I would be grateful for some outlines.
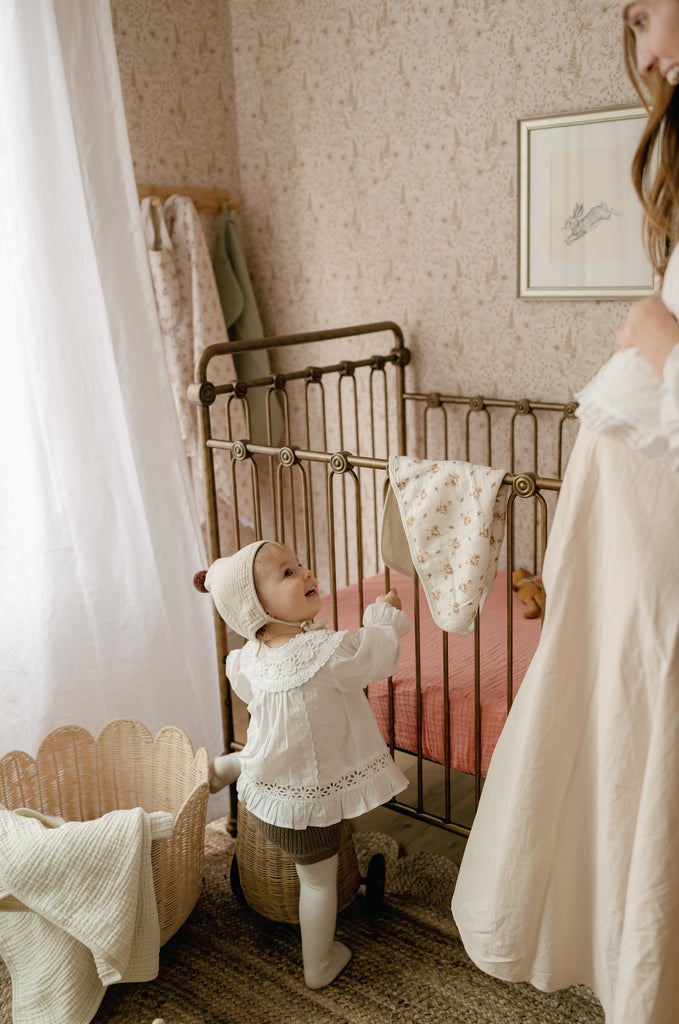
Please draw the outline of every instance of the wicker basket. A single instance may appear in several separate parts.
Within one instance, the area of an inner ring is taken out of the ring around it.
[[[299,923],[299,882],[294,863],[291,857],[268,839],[254,823],[243,804],[238,805],[238,830],[235,856],[232,863],[232,887],[241,891],[244,898],[251,908],[269,919],[282,922]],[[361,882],[357,858],[350,824],[346,820],[343,824],[339,854],[338,877],[338,913],[349,906],[358,892]]]
[[[95,740],[84,728],[70,725],[55,729],[41,741],[35,760],[23,751],[13,751],[0,759],[0,800],[9,810],[26,807],[67,820],[89,821],[113,810],[140,807],[147,811],[169,811],[176,818],[172,836],[152,841],[152,866],[162,945],[173,935],[188,917],[198,900],[202,878],[206,813],[208,794],[208,754],[202,747],[195,754],[189,738],[173,725],[161,729],[154,740],[144,725],[132,719],[115,719],[103,727]]]

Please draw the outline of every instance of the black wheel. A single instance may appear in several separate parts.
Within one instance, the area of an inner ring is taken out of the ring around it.
[[[372,856],[368,866],[366,882],[366,905],[367,913],[373,915],[379,913],[382,907],[385,888],[386,870],[386,864],[384,855],[379,853]]]
[[[238,864],[236,855],[234,854],[231,864],[230,871],[230,883],[232,891],[236,898],[242,903],[246,902],[240,879]]]

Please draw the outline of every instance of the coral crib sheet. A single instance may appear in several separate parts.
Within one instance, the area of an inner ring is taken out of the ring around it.
[[[424,757],[440,763],[445,763],[444,727],[443,644],[448,643],[449,687],[451,734],[450,764],[453,769],[473,773],[475,760],[474,721],[474,634],[463,637],[444,633],[434,624],[425,597],[420,597],[420,655],[422,702],[422,751]],[[480,617],[481,711],[481,773],[485,777],[492,753],[506,718],[507,664],[507,617],[506,574],[500,571]],[[394,679],[395,746],[400,750],[417,752],[416,652],[413,607],[413,585],[410,579],[391,573],[391,583],[398,589],[405,612],[411,623],[411,631],[402,639],[403,655]],[[513,689],[516,693],[536,649],[540,635],[541,619],[528,620],[523,617],[525,607],[514,593],[513,598]],[[338,591],[338,628],[357,629],[359,625],[357,588],[355,584]],[[382,734],[389,741],[388,685],[385,680],[369,685],[368,697]],[[364,602],[366,606],[384,591],[384,577],[379,575],[364,581]],[[332,615],[332,599],[325,598],[323,615]]]

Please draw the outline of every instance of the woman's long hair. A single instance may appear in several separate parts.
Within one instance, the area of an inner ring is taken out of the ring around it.
[[[624,26],[624,53],[626,70],[643,104],[649,112],[648,122],[632,163],[632,180],[645,212],[643,240],[646,251],[655,270],[662,278],[668,261],[670,252],[679,233],[679,88],[674,88],[656,71],[642,79],[637,70],[635,41],[631,28]]]

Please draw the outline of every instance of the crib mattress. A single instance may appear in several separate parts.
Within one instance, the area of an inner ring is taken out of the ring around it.
[[[475,762],[474,634],[463,637],[443,633],[434,623],[423,595],[420,600],[419,645],[414,625],[412,580],[392,572],[391,582],[398,590],[405,611],[411,623],[411,630],[402,640],[403,655],[393,679],[395,748],[415,753],[418,749],[417,728],[416,652],[418,645],[422,702],[422,753],[425,758],[445,764],[443,656],[444,644],[448,646],[450,741],[450,764],[453,769],[473,774]],[[481,711],[481,774],[485,776],[494,748],[507,716],[507,581],[505,572],[500,571],[480,617]],[[525,605],[513,593],[513,694],[517,691],[537,647],[542,619],[524,619]],[[356,630],[359,626],[358,584],[340,589],[337,594],[338,628]],[[369,685],[368,697],[382,734],[389,743],[389,698],[387,680]],[[380,574],[363,581],[364,607],[384,591],[384,577]],[[324,615],[332,615],[332,601],[329,596],[324,603]]]

